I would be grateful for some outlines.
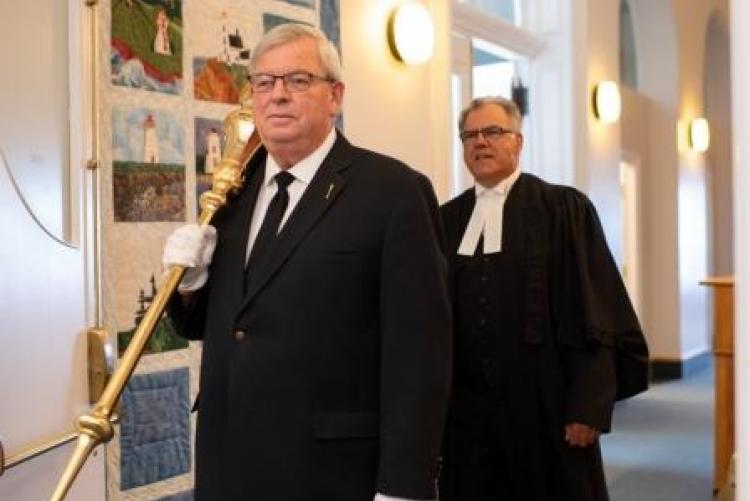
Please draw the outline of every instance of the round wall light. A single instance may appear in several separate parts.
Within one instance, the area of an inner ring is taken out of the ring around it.
[[[389,18],[388,27],[388,40],[390,48],[395,58],[407,64],[417,65],[427,62],[431,57],[434,46],[434,27],[431,14],[423,4],[417,1],[407,1],[396,7]]]
[[[621,112],[621,101],[619,89],[617,83],[613,81],[600,81],[594,89],[593,102],[595,116],[604,123],[614,123],[619,119]]]
[[[689,126],[689,145],[691,149],[697,152],[706,152],[710,145],[710,128],[707,119],[703,118],[696,118],[691,120]]]

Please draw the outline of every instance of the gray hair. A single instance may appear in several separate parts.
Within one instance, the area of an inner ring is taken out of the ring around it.
[[[296,23],[285,23],[275,27],[265,34],[255,47],[250,62],[250,73],[254,72],[260,57],[271,49],[302,38],[309,38],[317,41],[318,54],[325,76],[336,81],[342,81],[342,69],[339,55],[337,49],[320,29],[309,25]]]
[[[477,109],[487,105],[496,105],[503,109],[508,116],[514,120],[519,128],[520,128],[522,121],[522,116],[516,103],[509,99],[501,97],[480,97],[472,100],[468,106],[461,112],[458,123],[459,133],[463,132],[464,126],[469,113]]]

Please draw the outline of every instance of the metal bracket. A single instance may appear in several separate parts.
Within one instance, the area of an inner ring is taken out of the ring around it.
[[[77,437],[78,432],[70,432],[53,439],[43,444],[31,447],[24,451],[15,455],[8,457],[6,462],[2,448],[2,444],[0,442],[0,476],[6,471],[14,467],[24,463],[49,451],[55,449],[72,441]]]
[[[94,327],[87,330],[88,356],[88,378],[89,400],[90,404],[95,404],[99,399],[114,369],[115,357],[113,347],[109,340],[108,332],[102,328]]]

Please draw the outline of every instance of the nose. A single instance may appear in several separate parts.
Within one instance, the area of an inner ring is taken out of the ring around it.
[[[474,142],[474,147],[484,147],[488,146],[489,142],[485,136],[481,131],[478,131],[477,135]]]
[[[287,90],[283,79],[280,78],[275,79],[273,87],[271,91],[271,99],[276,101],[279,100],[284,100],[288,99],[289,94]]]

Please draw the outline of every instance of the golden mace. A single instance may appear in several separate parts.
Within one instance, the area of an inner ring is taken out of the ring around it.
[[[133,372],[151,335],[154,331],[171,297],[184,275],[185,267],[173,265],[169,270],[164,283],[137,328],[131,341],[97,402],[89,413],[79,417],[75,425],[78,436],[75,449],[51,497],[52,501],[63,500],[91,452],[98,444],[112,440],[114,431],[111,421],[112,412]],[[215,214],[225,203],[230,192],[239,190],[242,186],[244,170],[249,160],[261,146],[261,140],[253,125],[253,113],[250,104],[250,86],[246,85],[240,95],[241,107],[228,115],[224,121],[224,128],[227,140],[224,153],[213,175],[212,188],[200,196],[201,213],[197,222],[202,226],[208,225]]]

